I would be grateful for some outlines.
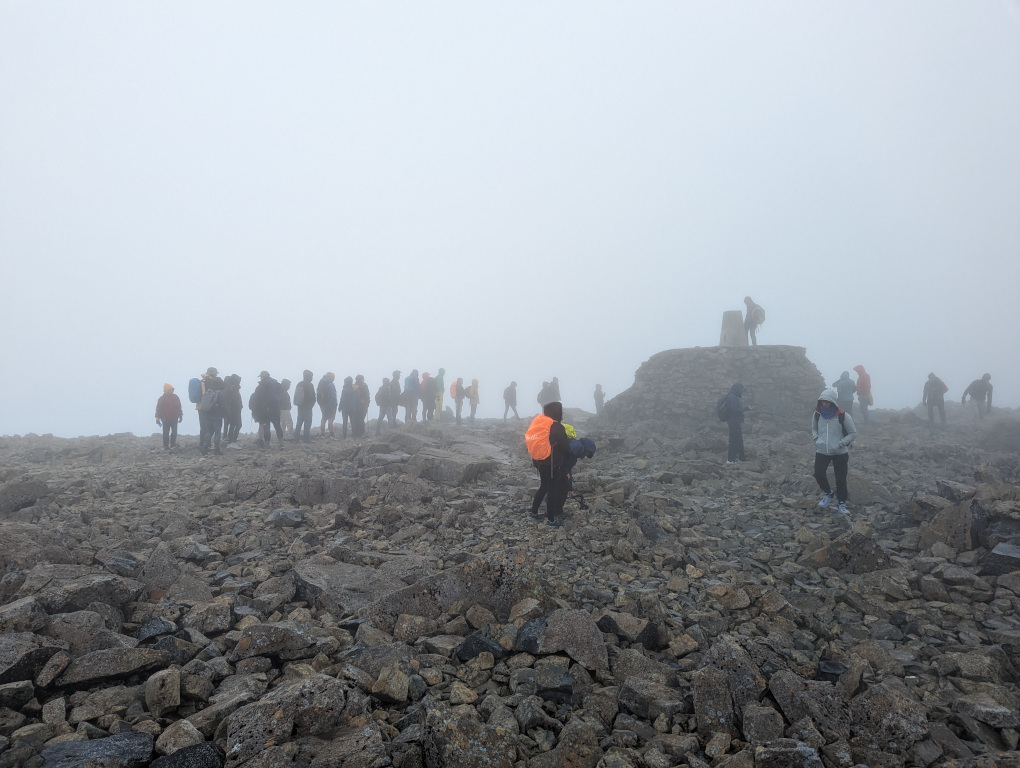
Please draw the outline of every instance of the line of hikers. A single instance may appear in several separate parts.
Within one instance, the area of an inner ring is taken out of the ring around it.
[[[277,382],[266,370],[259,373],[259,381],[248,401],[253,421],[259,425],[258,447],[269,447],[274,428],[281,448],[285,439],[310,443],[314,407],[318,406],[320,413],[319,437],[335,439],[335,422],[340,415],[342,436],[360,437],[366,433],[366,420],[373,400],[379,408],[375,434],[380,434],[384,424],[395,427],[399,408],[404,407],[404,423],[418,422],[420,402],[422,421],[439,420],[444,409],[445,369],[440,368],[435,376],[415,369],[401,382],[401,371],[395,370],[372,395],[363,375],[345,378],[338,393],[334,372],[327,372],[315,385],[313,372],[305,369],[291,396],[291,383],[287,378]],[[239,448],[238,439],[242,421],[243,403],[240,391],[241,377],[235,374],[221,378],[216,367],[209,367],[207,371],[189,382],[188,395],[199,416],[201,454],[220,454],[221,437],[228,447]],[[173,386],[167,382],[157,403],[155,417],[163,432],[163,449],[169,451],[176,449],[178,424],[183,421],[183,408]],[[463,378],[458,378],[448,389],[455,406],[454,417],[458,425],[462,424],[464,403],[469,407],[468,421],[474,423],[479,402],[478,379],[465,386]],[[503,393],[512,392],[516,406],[515,382]],[[291,407],[297,407],[297,424],[292,421]]]

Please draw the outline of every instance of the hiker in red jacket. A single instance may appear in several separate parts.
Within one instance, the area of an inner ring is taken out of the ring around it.
[[[183,416],[182,404],[178,396],[174,392],[174,387],[166,382],[163,386],[163,394],[157,401],[155,413],[156,423],[162,427],[163,435],[163,451],[169,451],[176,448],[178,424],[182,422]]]

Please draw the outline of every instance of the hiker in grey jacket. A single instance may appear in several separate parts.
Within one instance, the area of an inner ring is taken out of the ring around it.
[[[847,479],[849,456],[849,447],[857,436],[857,432],[850,414],[837,407],[837,396],[835,390],[827,389],[820,394],[815,411],[812,416],[812,434],[815,444],[815,452],[814,476],[824,495],[817,506],[825,508],[833,501],[833,494],[827,476],[828,464],[833,464],[836,486],[836,498],[840,514],[849,514],[846,503],[848,498]]]

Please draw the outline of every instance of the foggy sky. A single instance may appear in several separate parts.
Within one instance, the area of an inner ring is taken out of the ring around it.
[[[991,372],[997,405],[1020,405],[1016,294],[1020,270],[1020,5],[1005,0],[829,3],[262,3],[10,2],[0,5],[0,255],[4,286],[0,434],[150,434],[161,385],[170,381],[185,402],[184,432],[198,433],[197,419],[187,404],[187,380],[211,366],[241,376],[245,401],[261,369],[297,381],[303,368],[366,377],[373,391],[395,367],[480,379],[482,417],[502,416],[502,388],[517,380],[522,414],[533,412],[541,381],[558,375],[565,405],[593,409],[591,391],[600,382],[610,398],[631,385],[638,365],[662,349],[717,345],[722,314],[749,294],[769,312],[758,342],[803,346],[828,382],[859,363],[870,370],[876,407],[913,407],[929,371],[939,373],[956,399],[972,379]]]

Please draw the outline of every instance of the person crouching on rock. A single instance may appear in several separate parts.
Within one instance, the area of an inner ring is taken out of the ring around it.
[[[526,436],[533,465],[539,472],[540,486],[533,499],[530,517],[536,521],[541,519],[539,510],[544,497],[547,509],[547,526],[558,527],[563,525],[563,507],[569,491],[568,463],[573,459],[570,442],[562,422],[563,412],[562,402],[554,401],[543,406],[543,414],[533,420]],[[544,438],[547,445],[542,445],[545,424],[549,424],[548,431]]]
[[[828,507],[834,498],[827,476],[828,464],[833,464],[836,486],[836,497],[839,514],[850,514],[846,504],[848,497],[847,483],[849,448],[858,434],[852,416],[836,406],[837,396],[834,390],[826,389],[821,394],[812,417],[812,434],[816,449],[814,469],[814,476],[824,495],[817,505],[823,508]]]

